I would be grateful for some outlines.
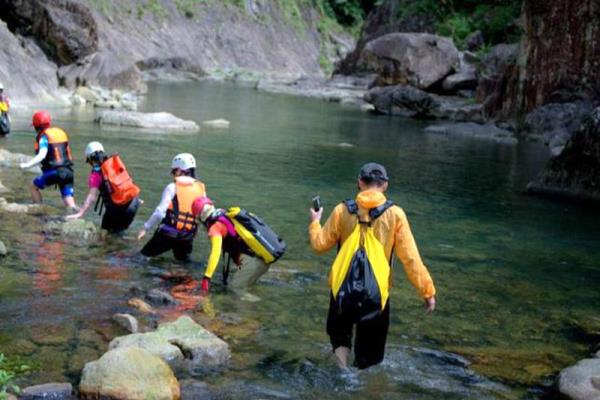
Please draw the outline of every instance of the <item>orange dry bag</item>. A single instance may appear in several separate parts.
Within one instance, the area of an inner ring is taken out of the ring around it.
[[[133,181],[119,155],[115,154],[106,159],[102,164],[101,168],[107,191],[112,203],[116,205],[123,205],[127,204],[139,195],[140,189]]]

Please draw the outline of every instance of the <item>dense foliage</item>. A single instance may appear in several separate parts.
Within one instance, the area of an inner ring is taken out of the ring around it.
[[[29,366],[21,364],[15,360],[9,360],[4,354],[0,353],[0,400],[7,398],[7,390],[10,390],[15,393],[19,392],[18,386],[14,385],[13,382],[17,375],[27,373],[29,370]]]
[[[459,46],[463,45],[466,37],[473,32],[481,30],[487,44],[494,44],[504,42],[515,42],[520,36],[521,32],[515,21],[519,17],[521,9],[521,0],[399,0],[401,3],[399,9],[399,18],[417,14],[424,14],[433,15],[437,22],[436,31],[441,35],[452,37]],[[389,1],[399,1],[397,0],[385,0]]]

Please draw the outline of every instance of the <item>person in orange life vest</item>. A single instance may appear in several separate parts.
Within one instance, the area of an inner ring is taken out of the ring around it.
[[[391,260],[394,251],[402,263],[407,277],[424,300],[427,311],[431,312],[436,308],[435,296],[436,292],[431,276],[422,261],[403,209],[388,202],[384,194],[388,187],[388,176],[384,167],[376,163],[367,163],[360,169],[358,181],[359,192],[353,204],[355,209],[351,211],[347,201],[337,205],[322,228],[320,224],[323,208],[317,211],[310,209],[311,221],[309,228],[309,237],[311,246],[317,253],[323,253],[337,246],[342,246],[351,235],[359,221],[371,221],[371,212],[384,206],[383,211],[372,223],[372,229],[377,240],[382,246],[387,260]],[[383,361],[385,344],[389,325],[389,299],[381,313],[369,319],[361,319],[357,323],[348,316],[340,313],[334,299],[332,286],[327,323],[327,332],[330,337],[331,344],[339,365],[343,368],[347,368],[347,360],[352,346],[353,326],[356,325],[354,345],[355,358],[353,363],[359,368],[365,368]]]
[[[86,162],[92,166],[88,179],[89,192],[79,212],[65,217],[68,220],[81,218],[98,200],[100,195],[104,204],[105,211],[102,219],[101,228],[107,230],[112,233],[118,233],[124,231],[129,227],[133,220],[142,201],[137,197],[126,204],[122,205],[113,204],[102,171],[102,165],[108,158],[105,154],[103,145],[99,142],[95,141],[88,144],[85,151]]]
[[[41,163],[42,175],[35,178],[30,188],[31,195],[34,203],[42,203],[42,195],[40,190],[52,185],[58,185],[61,193],[64,205],[72,209],[77,209],[74,199],[73,182],[73,165],[68,136],[62,129],[51,126],[51,115],[46,111],[39,111],[33,114],[32,124],[37,133],[35,144],[35,156],[31,161],[19,164],[21,169],[27,169],[35,166]]]
[[[164,190],[159,204],[149,219],[144,223],[144,227],[139,232],[137,240],[141,240],[152,227],[161,222],[153,236],[141,250],[141,254],[147,257],[155,257],[171,249],[176,260],[187,261],[193,249],[193,242],[197,229],[197,222],[192,213],[192,204],[195,199],[206,195],[204,184],[195,178],[196,162],[194,156],[188,153],[183,153],[175,156],[172,162],[171,171],[175,181],[167,186]]]
[[[207,234],[210,240],[211,246],[211,251],[208,260],[206,269],[201,284],[201,291],[205,294],[209,293],[211,279],[217,267],[223,249],[231,258],[238,267],[242,265],[241,254],[242,256],[242,248],[239,242],[239,238],[232,223],[224,214],[224,210],[215,208],[211,199],[207,197],[199,197],[194,202],[192,206],[192,213],[204,224],[207,229]]]

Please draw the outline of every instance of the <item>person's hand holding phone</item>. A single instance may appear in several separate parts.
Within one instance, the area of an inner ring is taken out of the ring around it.
[[[310,209],[310,213],[311,221],[318,221],[320,222],[322,216],[323,210],[320,200],[320,196],[317,196],[312,199],[313,205],[314,206]]]

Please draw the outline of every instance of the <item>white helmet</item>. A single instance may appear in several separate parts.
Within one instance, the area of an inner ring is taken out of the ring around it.
[[[175,156],[172,161],[171,168],[174,169],[179,169],[184,171],[189,170],[196,167],[196,163],[195,159],[193,155],[188,153],[180,153]]]
[[[85,154],[86,158],[88,158],[93,154],[97,152],[104,152],[104,148],[102,144],[100,142],[95,141],[88,143],[88,144],[85,150]]]

